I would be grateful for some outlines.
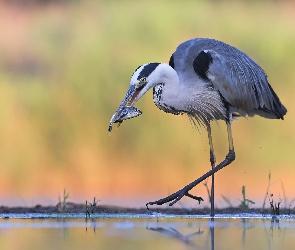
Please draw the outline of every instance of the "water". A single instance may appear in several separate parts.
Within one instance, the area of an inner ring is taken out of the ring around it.
[[[148,215],[137,215],[119,214],[113,215],[103,214],[97,215],[93,218],[85,219],[83,214],[74,214],[70,215],[52,214],[47,216],[43,214],[29,214],[25,215],[5,214],[0,221],[0,249],[40,249],[44,250],[51,249],[151,249],[227,249],[295,249],[295,218],[290,216],[279,217],[275,218],[249,215],[240,215],[233,217],[229,215],[218,216],[214,220],[205,216],[179,216],[155,214]]]

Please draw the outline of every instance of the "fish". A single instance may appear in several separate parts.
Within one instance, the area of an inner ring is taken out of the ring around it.
[[[120,117],[115,117],[117,116],[117,112],[113,115],[110,121],[109,127],[108,130],[110,132],[112,131],[112,127],[113,123],[118,123],[118,126],[125,120],[133,118],[141,115],[143,113],[140,110],[132,106],[127,106],[123,107],[122,111],[119,116]]]

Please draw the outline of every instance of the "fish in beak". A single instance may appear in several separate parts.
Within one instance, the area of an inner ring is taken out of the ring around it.
[[[131,85],[126,94],[118,109],[112,117],[110,121],[109,127],[108,130],[110,133],[112,130],[112,125],[113,123],[117,123],[121,124],[124,120],[133,118],[138,116],[142,114],[142,112],[138,109],[134,107],[133,106],[138,99],[137,97],[141,90],[141,88],[136,88],[135,85]]]

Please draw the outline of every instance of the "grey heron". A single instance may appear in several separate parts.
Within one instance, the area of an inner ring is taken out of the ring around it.
[[[265,118],[282,119],[287,111],[268,82],[267,76],[261,67],[245,53],[234,47],[218,40],[206,38],[196,38],[181,43],[172,55],[168,64],[155,62],[142,65],[137,68],[131,78],[130,87],[118,109],[112,118],[111,123],[120,118],[121,113],[127,105],[133,106],[149,89],[153,88],[153,97],[155,105],[161,110],[175,115],[186,114],[196,126],[202,126],[207,128],[210,151],[210,161],[212,169],[202,176],[171,195],[153,202],[149,202],[145,205],[161,205],[167,202],[171,206],[185,196],[192,198],[200,202],[202,198],[189,194],[190,190],[208,177],[212,176],[211,198],[211,216],[214,216],[214,174],[235,160],[235,154],[233,142],[231,125],[234,118],[240,116],[251,116],[258,115]],[[216,166],[216,161],[212,139],[210,121],[224,120],[227,126],[229,150],[224,160]]]

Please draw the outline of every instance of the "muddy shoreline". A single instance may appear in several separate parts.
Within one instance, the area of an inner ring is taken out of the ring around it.
[[[149,210],[146,207],[142,208],[128,208],[113,206],[102,205],[98,205],[94,206],[88,205],[86,210],[86,204],[66,203],[65,205],[47,206],[37,205],[33,207],[18,207],[0,206],[0,213],[4,214],[13,213],[42,213],[46,214],[51,213],[82,213],[87,211],[91,214],[92,213],[105,213],[114,214],[118,213],[141,214],[149,214],[152,212],[158,212],[163,214],[186,215],[203,215],[210,214],[210,208],[193,209],[183,208],[174,208],[150,207]],[[266,214],[273,214],[271,208],[261,209],[253,208],[244,210],[238,207],[229,207],[227,208],[219,209],[215,209],[215,214],[236,214],[243,213]],[[279,214],[282,215],[282,214],[289,215],[295,214],[294,210],[284,209],[280,209]]]

